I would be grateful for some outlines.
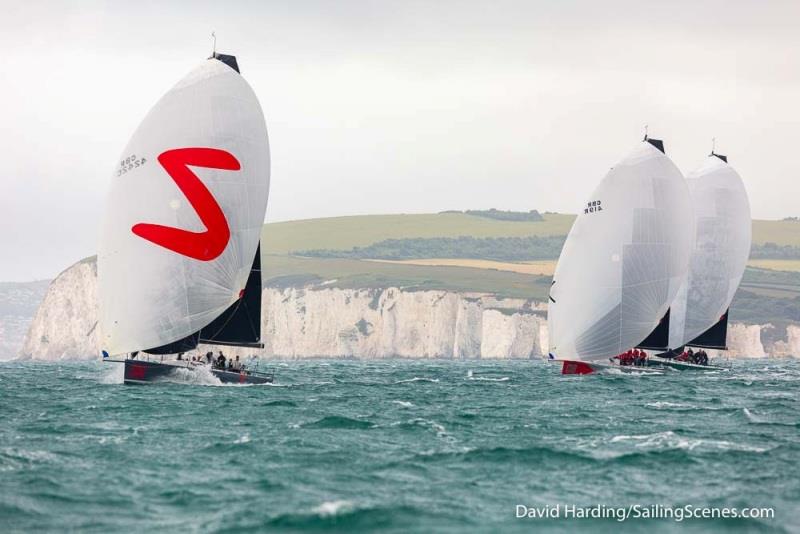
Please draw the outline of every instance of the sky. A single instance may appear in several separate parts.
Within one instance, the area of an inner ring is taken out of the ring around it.
[[[800,216],[800,158],[796,157],[800,127],[800,1],[716,1],[430,1],[156,2],[42,2],[0,0],[0,40],[3,74],[0,86],[0,144],[4,170],[0,180],[0,281],[23,281],[53,277],[72,263],[96,252],[104,204],[114,165],[135,128],[160,96],[211,53],[211,31],[217,34],[217,51],[237,55],[242,73],[259,96],[269,131],[272,166],[268,221],[373,213],[421,213],[455,209],[498,209],[576,212],[609,168],[640,141],[647,124],[651,136],[664,139],[668,156],[687,174],[710,153],[712,139],[746,181],[754,218]]]

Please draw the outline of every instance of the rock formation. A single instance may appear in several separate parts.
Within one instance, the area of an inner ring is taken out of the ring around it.
[[[504,299],[489,295],[451,292],[440,290],[410,291],[392,287],[381,289],[341,289],[322,284],[308,287],[265,287],[262,296],[262,337],[265,347],[261,351],[239,350],[244,355],[256,354],[269,358],[355,357],[360,358],[539,358],[547,352],[546,304],[523,299]],[[96,264],[93,258],[79,262],[60,274],[51,284],[32,321],[20,353],[20,357],[45,360],[98,358],[99,353],[97,325]],[[733,357],[800,356],[800,326],[789,325],[784,339],[764,347],[761,332],[772,325],[747,325],[734,323],[729,326],[729,355]]]

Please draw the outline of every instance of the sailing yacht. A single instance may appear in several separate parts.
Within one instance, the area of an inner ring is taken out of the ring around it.
[[[215,53],[183,78],[158,101],[137,128],[118,161],[113,177],[102,227],[98,258],[98,293],[101,348],[105,359],[125,363],[125,383],[148,382],[171,373],[176,367],[200,368],[174,356],[194,349],[201,344],[261,348],[261,300],[260,239],[268,198],[270,161],[266,122],[256,95],[240,73],[236,57]],[[272,381],[271,375],[244,369],[232,370],[208,369],[224,382],[260,383]]]
[[[548,318],[550,360],[563,361],[562,374],[586,374],[608,367],[609,359],[641,343],[661,323],[687,274],[693,220],[684,216],[683,211],[689,203],[689,191],[681,173],[665,153],[663,141],[646,137],[627,156],[609,171],[580,210],[560,254],[549,295]]]
[[[658,349],[664,351],[661,356],[650,356],[649,364],[685,369],[706,369],[715,367],[676,361],[673,357],[687,347],[726,350],[727,328],[729,308],[743,276],[750,250],[752,226],[748,196],[741,177],[728,162],[728,157],[712,152],[701,165],[686,178],[691,197],[689,213],[695,221],[695,230],[691,242],[691,254],[687,276],[670,308],[667,343]]]

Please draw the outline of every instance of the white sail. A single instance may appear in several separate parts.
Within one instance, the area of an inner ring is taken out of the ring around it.
[[[548,313],[550,351],[556,358],[568,360],[596,360],[616,355],[637,345],[652,331],[666,312],[687,272],[691,224],[681,211],[689,202],[688,188],[680,172],[669,158],[649,142],[643,142],[606,175],[576,218],[562,250],[554,276]]]
[[[686,213],[694,218],[696,229],[691,241],[691,253],[687,277],[671,307],[669,339],[670,347],[677,348],[694,339],[715,324],[729,307],[743,275],[751,246],[751,223],[749,202],[745,188],[740,176],[728,163],[716,155],[712,155],[696,170],[686,177],[691,197],[691,203]]]
[[[219,60],[211,58],[191,72],[160,99],[143,120],[123,152],[114,173],[102,229],[98,260],[98,271],[101,347],[112,355],[161,346],[186,337],[209,324],[239,298],[246,283],[257,248],[264,219],[269,187],[269,154],[267,133],[262,111],[253,90],[236,70]]]

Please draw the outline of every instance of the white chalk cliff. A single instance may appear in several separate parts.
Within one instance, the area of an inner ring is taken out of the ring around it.
[[[31,322],[20,353],[20,357],[46,360],[71,359],[89,359],[98,357],[97,334],[96,261],[85,260],[75,264],[58,275],[51,283]]]
[[[547,341],[546,310],[545,304],[523,299],[501,299],[487,295],[432,290],[406,291],[396,288],[374,289],[339,289],[322,285],[302,288],[265,288],[262,297],[262,338],[265,345],[263,350],[242,352],[272,358],[346,357],[367,358],[531,358],[546,355]],[[20,353],[21,358],[44,360],[97,358],[100,350],[97,333],[96,263],[85,259],[62,272],[51,284],[32,321]],[[729,332],[730,356],[764,357],[767,352],[779,356],[800,355],[800,327],[789,326],[785,340],[777,342],[766,350],[761,341],[761,325],[731,324]]]

